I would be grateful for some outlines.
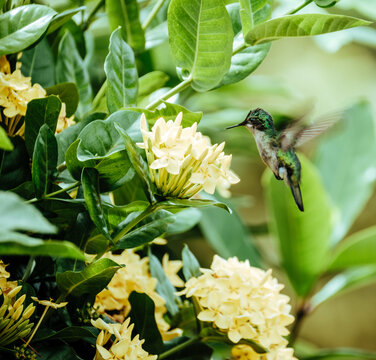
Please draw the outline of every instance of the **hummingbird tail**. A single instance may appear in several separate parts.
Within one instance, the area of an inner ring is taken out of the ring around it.
[[[303,202],[300,188],[299,184],[295,185],[293,184],[289,175],[287,177],[289,185],[290,188],[296,204],[300,211],[304,212]]]

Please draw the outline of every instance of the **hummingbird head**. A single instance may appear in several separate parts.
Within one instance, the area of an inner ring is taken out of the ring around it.
[[[272,129],[274,129],[274,125],[272,117],[268,112],[260,108],[256,108],[256,109],[250,111],[244,121],[236,125],[228,127],[227,129],[236,127],[241,126],[245,126],[251,130],[255,130],[264,131]]]

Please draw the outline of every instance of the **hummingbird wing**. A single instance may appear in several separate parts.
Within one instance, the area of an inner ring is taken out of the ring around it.
[[[342,112],[338,112],[332,114],[321,117],[317,120],[311,124],[306,124],[303,117],[298,119],[294,121],[284,130],[279,134],[278,139],[281,148],[285,151],[293,147],[298,147],[322,133],[332,126],[341,118]]]

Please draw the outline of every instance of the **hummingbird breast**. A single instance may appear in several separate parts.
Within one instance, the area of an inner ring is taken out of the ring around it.
[[[254,129],[252,132],[254,136],[259,153],[261,158],[266,165],[278,176],[279,172],[279,165],[280,167],[279,160],[277,155],[278,149],[278,145],[275,138],[269,135],[262,131],[256,130]]]

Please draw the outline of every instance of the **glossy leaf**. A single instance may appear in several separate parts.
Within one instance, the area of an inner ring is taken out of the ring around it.
[[[46,88],[47,95],[54,95],[58,96],[61,102],[65,103],[66,109],[66,117],[71,117],[75,112],[77,108],[79,102],[79,98],[78,89],[76,84],[71,82],[65,82]]]
[[[331,349],[323,349],[312,355],[301,357],[302,360],[336,360],[347,359],[354,360],[352,359],[361,360],[376,360],[376,352],[369,351],[361,349],[351,348],[333,348]]]
[[[376,266],[372,265],[370,266],[364,266],[357,268],[349,269],[335,276],[324,285],[311,299],[311,303],[313,307],[316,307],[325,301],[348,290],[354,289],[358,287],[372,283],[376,281]]]
[[[320,7],[326,8],[329,7],[333,6],[340,0],[314,0],[315,4]]]
[[[32,166],[32,179],[34,186],[36,197],[40,198],[47,194],[49,191],[52,176],[56,170],[58,153],[57,141],[53,133],[50,129],[48,124],[45,124],[40,128],[38,136],[35,142]]]
[[[376,178],[376,160],[374,155],[376,151],[376,144],[375,127],[372,116],[372,112],[369,102],[360,102],[347,110],[342,118],[328,134],[324,134],[315,155],[315,162],[321,174],[324,185],[334,205],[338,211],[332,239],[335,243],[342,239],[372,194]],[[361,139],[361,141],[354,141],[354,139]]]
[[[153,71],[146,74],[139,78],[138,85],[139,83],[138,95],[139,97],[146,96],[159,89],[164,86],[169,79],[168,75],[161,71]]]
[[[185,280],[186,281],[187,281],[192,277],[198,277],[202,274],[200,269],[200,265],[198,261],[194,255],[190,250],[186,244],[185,243],[182,253],[183,269],[182,269]]]
[[[231,209],[225,204],[214,200],[200,199],[181,199],[176,198],[172,199],[169,199],[158,203],[158,207],[164,209],[181,209],[189,207],[196,207],[201,208],[211,206],[215,206],[225,210],[231,214]]]
[[[57,13],[49,7],[41,5],[26,5],[18,7],[0,15],[0,56],[3,55],[16,53],[21,51],[33,44],[44,34],[53,17]]]
[[[183,233],[191,229],[198,224],[201,218],[201,211],[195,208],[187,208],[179,211],[174,213],[175,217],[174,223],[170,224],[168,228],[167,235],[173,235]]]
[[[69,258],[81,260],[86,260],[84,255],[78,247],[77,247],[69,241],[55,240],[44,240],[28,236],[20,233],[9,231],[5,232],[1,230],[0,235],[0,253],[3,255],[13,255],[46,256]],[[33,217],[28,219],[33,220]]]
[[[66,151],[65,156],[65,160],[67,168],[72,176],[75,180],[81,180],[81,176],[82,170],[85,167],[95,167],[96,163],[94,160],[90,160],[82,161],[78,160],[77,155],[77,151],[80,141],[80,139],[78,139],[72,143],[68,148]]]
[[[112,34],[110,38],[109,53],[106,58],[104,67],[107,78],[107,87],[106,92],[108,108],[111,114],[122,108],[136,104],[135,103],[137,98],[138,86],[138,77],[134,54],[131,48],[122,38],[120,28],[117,28]]]
[[[293,199],[290,189],[286,187],[283,181],[277,181],[269,170],[264,174],[263,184],[267,195],[267,203],[271,220],[270,226],[273,233],[278,240],[282,258],[282,263],[297,294],[303,296],[309,293],[318,278],[324,270],[328,260],[330,243],[330,236],[332,229],[332,210],[326,193],[317,170],[305,157],[299,155],[302,166],[301,190],[304,204],[304,212],[299,211]]]
[[[33,100],[28,103],[27,111],[25,117],[25,141],[26,147],[30,155],[32,155],[34,150],[34,144],[37,138],[39,131],[43,124],[47,124],[52,133],[55,133],[56,128],[59,114],[61,107],[61,102],[57,96],[52,95],[47,97]]]
[[[300,14],[296,15],[289,15],[273,19],[257,25],[249,31],[245,38],[248,44],[255,45],[287,37],[296,37],[317,35],[342,30],[358,26],[370,25],[370,22],[357,18],[341,15],[313,14]]]
[[[67,271],[63,273],[57,273],[56,278],[57,284],[59,288],[66,296],[71,295],[75,297],[79,297],[86,294],[97,294],[109,283],[115,273],[120,267],[118,264],[111,260],[106,258],[102,258],[89,264],[83,271],[76,272],[72,271]]]
[[[53,331],[49,329],[42,335],[40,330],[33,339],[34,342],[38,342],[43,341],[56,339],[66,341],[76,341],[86,339],[96,339],[98,335],[97,331],[93,327],[85,326],[71,326],[62,329],[58,331]]]
[[[263,22],[270,17],[271,13],[271,7],[267,0],[240,0],[240,15],[242,26],[242,30],[244,38],[248,32],[256,25]]]
[[[101,203],[100,191],[99,186],[99,179],[98,170],[91,168],[84,168],[82,172],[81,182],[82,184],[86,206],[89,213],[90,217],[97,228],[106,238],[112,241],[104,215]]]
[[[221,80],[224,75],[229,69],[232,52],[233,31],[230,18],[222,0],[200,0],[188,3],[183,0],[172,0],[169,7],[168,14],[168,27],[170,44],[171,50],[176,66],[181,69],[183,79],[192,78],[192,87],[197,91],[206,91],[215,87]]]
[[[2,214],[0,218],[0,228],[2,232],[17,230],[26,231],[44,234],[52,234],[56,232],[55,226],[51,225],[33,205],[25,203],[24,200],[17,195],[11,192],[0,192],[0,213]]]
[[[78,51],[73,37],[70,32],[67,31],[62,38],[59,44],[59,46],[56,67],[56,83],[72,82],[76,84],[78,88],[79,98],[79,103],[77,111],[78,116],[81,117],[88,112],[91,106],[92,96],[92,92],[88,70]]]
[[[145,339],[145,342],[142,346],[144,350],[151,354],[160,354],[163,349],[163,342],[155,320],[155,305],[152,299],[144,293],[140,293],[133,291],[128,298],[131,306],[131,310],[129,316],[131,319],[131,323],[135,323],[134,332],[135,334],[139,334],[140,339]]]
[[[52,33],[61,27],[68,21],[76,14],[80,12],[85,10],[85,6],[83,6],[73,9],[69,9],[55,15],[52,20],[48,29],[47,34],[51,34]]]
[[[142,51],[145,46],[145,37],[143,29],[142,29],[139,17],[139,12],[137,0],[106,0],[106,10],[111,31],[115,31],[120,25],[122,38],[136,51]]]
[[[54,57],[51,49],[48,43],[47,39],[43,39],[34,47],[30,49],[23,51],[22,55],[20,60],[22,64],[21,69],[22,74],[27,77],[31,77],[32,83],[39,83],[43,88],[54,85],[54,70],[55,66],[54,61]]]
[[[180,299],[176,294],[176,289],[171,283],[164,271],[160,262],[157,257],[152,254],[149,247],[148,255],[150,272],[152,277],[157,279],[157,284],[156,289],[158,293],[164,298],[166,307],[170,314],[173,315],[177,314],[179,310],[178,303],[181,303]]]
[[[12,143],[9,139],[5,130],[1,127],[0,128],[0,149],[8,150],[9,151],[13,150],[14,147]]]
[[[355,266],[370,265],[376,265],[376,226],[374,226],[355,233],[338,245],[333,255],[331,263],[329,266],[329,270],[339,270]]]

